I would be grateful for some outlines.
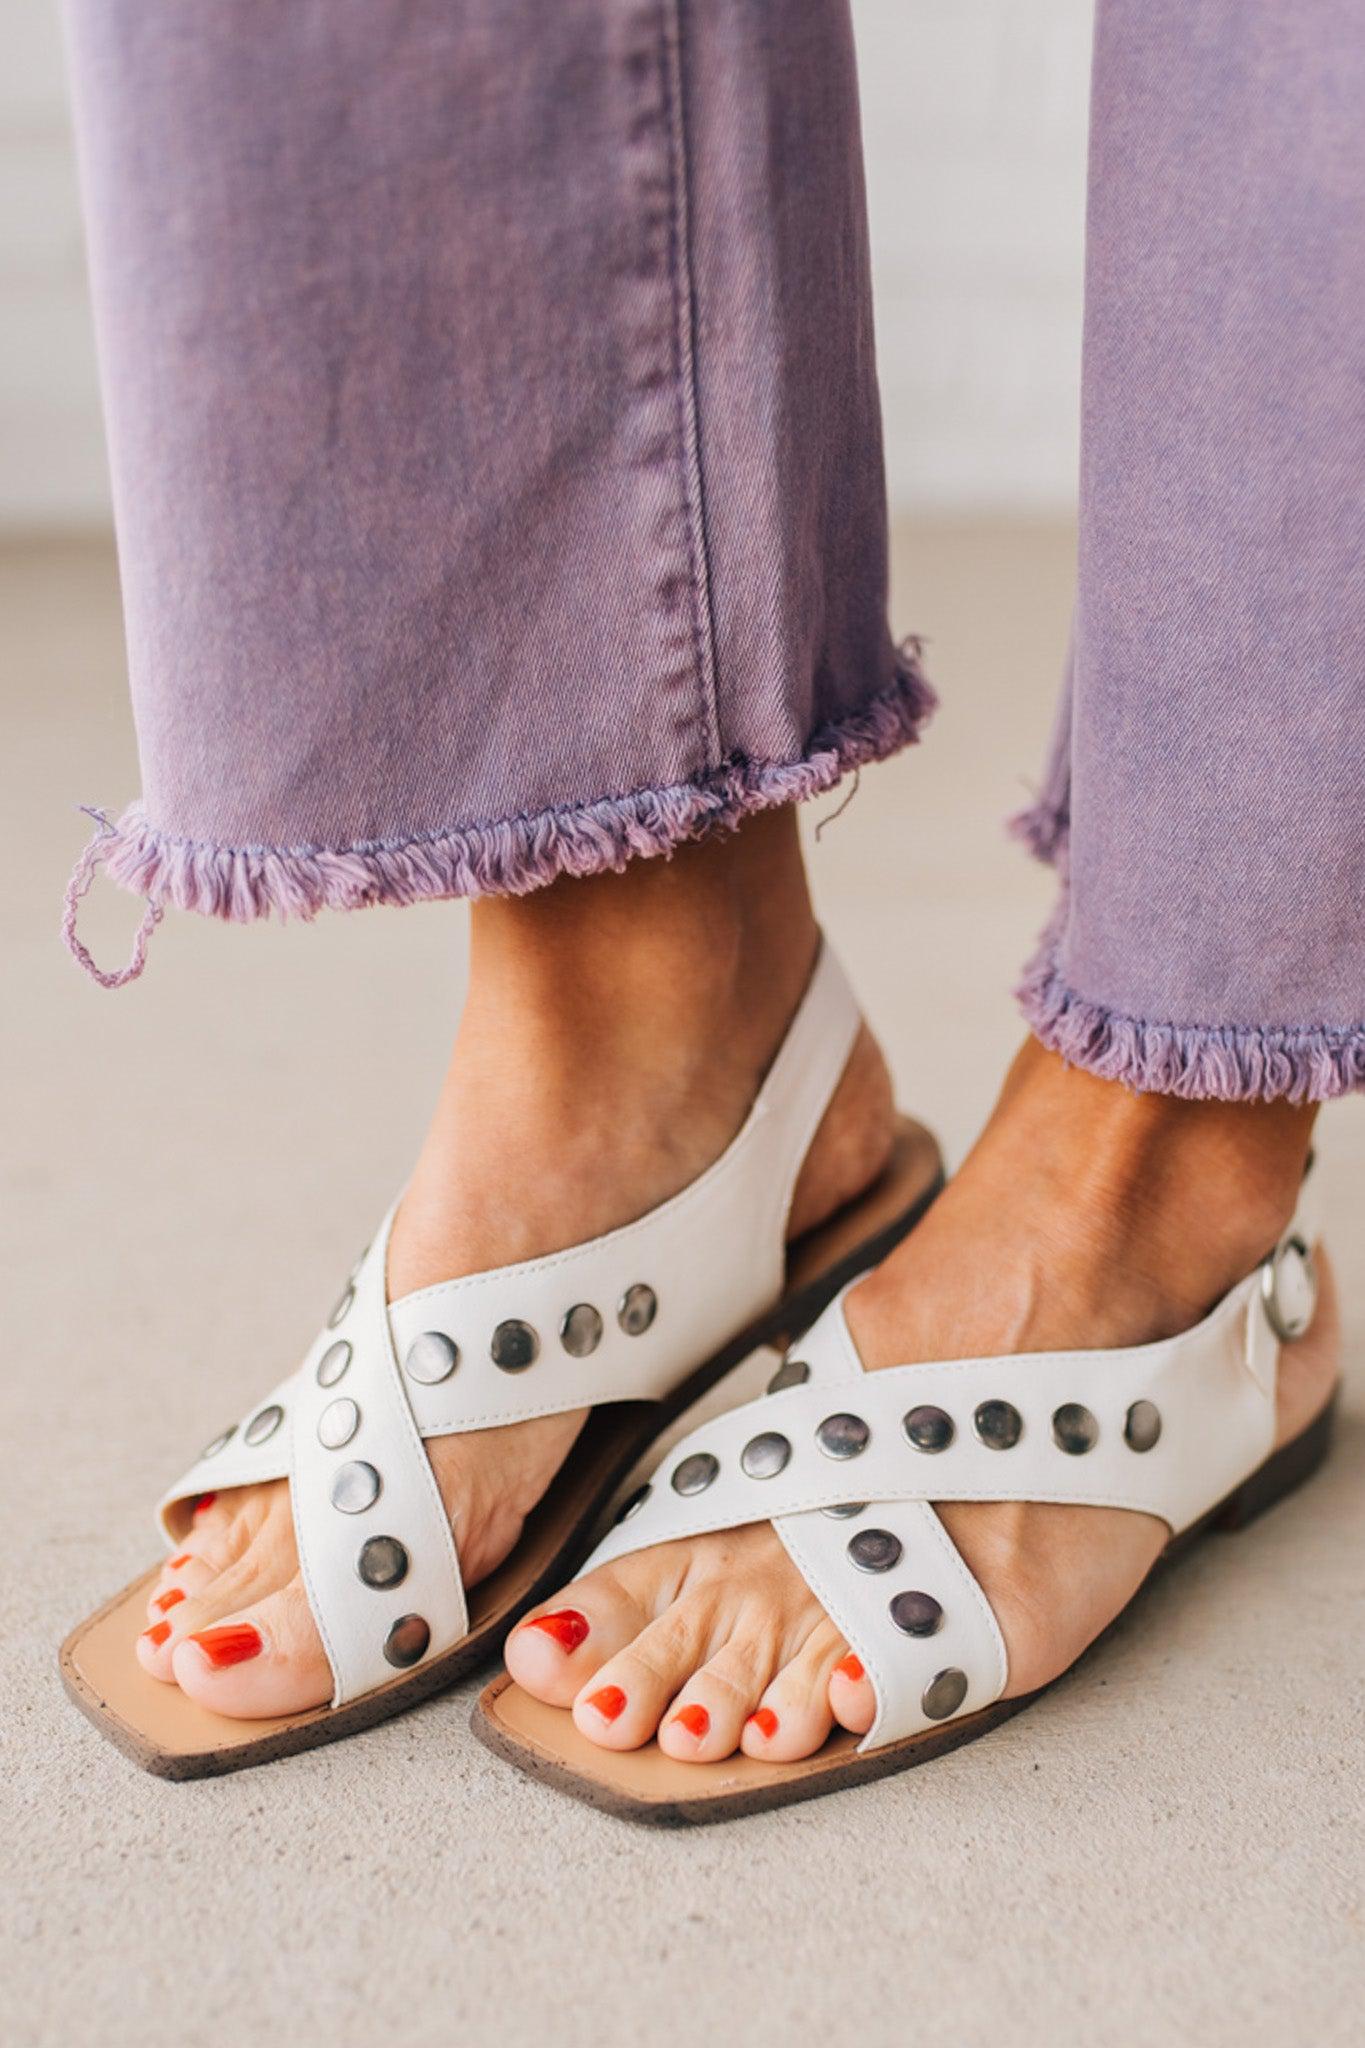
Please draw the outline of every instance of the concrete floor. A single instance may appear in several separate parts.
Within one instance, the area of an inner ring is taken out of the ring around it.
[[[152,1555],[149,1504],[186,1455],[296,1355],[410,1158],[460,997],[460,911],[447,906],[247,931],[168,917],[140,985],[110,997],[80,979],[56,939],[61,886],[85,830],[75,800],[120,804],[136,790],[110,555],[97,546],[9,550],[0,560],[5,673],[4,827],[11,840],[4,919],[6,1343],[0,1677],[1,2033],[9,2044],[224,2048],[230,2043],[505,2044],[930,2043],[966,2048],[1359,2041],[1364,1990],[1363,1835],[1365,1108],[1358,1099],[1324,1118],[1322,1143],[1350,1324],[1348,1414],[1338,1456],[1318,1483],[1240,1538],[1211,1540],[1043,1704],[979,1744],[908,1777],[712,1831],[653,1836],[564,1800],[495,1764],[465,1730],[472,1686],[361,1739],[238,1777],[177,1787],[145,1777],[97,1738],[60,1692],[54,1649],[65,1629]],[[928,747],[873,772],[812,853],[821,903],[895,1058],[905,1103],[933,1120],[960,1156],[1019,1031],[1007,990],[1048,902],[1048,880],[1001,836],[1042,750],[1069,607],[1070,541],[1061,531],[975,528],[902,534],[897,617],[926,632],[945,705]],[[135,908],[106,890],[84,922],[99,952],[121,958]]]

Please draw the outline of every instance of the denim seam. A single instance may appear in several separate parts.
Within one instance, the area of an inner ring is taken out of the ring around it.
[[[679,459],[687,525],[694,656],[704,735],[703,761],[707,769],[719,769],[723,759],[701,447],[700,410],[696,368],[695,289],[691,250],[687,136],[683,54],[683,0],[662,0],[660,22],[663,71],[663,94],[669,130],[670,178],[670,265],[673,305],[673,347]]]

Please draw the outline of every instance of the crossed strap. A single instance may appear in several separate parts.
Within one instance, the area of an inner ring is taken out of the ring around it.
[[[784,1282],[786,1221],[795,1179],[854,1042],[860,1015],[838,962],[826,945],[795,1019],[741,1131],[719,1161],[683,1192],[631,1225],[563,1252],[422,1289],[388,1305],[385,1280],[392,1210],[298,1368],[244,1418],[216,1437],[160,1503],[160,1523],[172,1543],[184,1537],[196,1499],[210,1492],[288,1477],[302,1576],[334,1678],[333,1706],[358,1697],[458,1643],[469,1627],[455,1540],[422,1443],[429,1439],[612,1402],[661,1401],[779,1300]]]
[[[809,1587],[860,1659],[873,1685],[878,1711],[860,1748],[874,1749],[1001,1698],[1009,1676],[1004,1641],[989,1603],[930,1502],[1033,1501],[1122,1508],[1154,1515],[1178,1535],[1215,1507],[1268,1456],[1273,1446],[1280,1343],[1307,1330],[1317,1300],[1306,1189],[1299,1216],[1275,1251],[1192,1329],[1169,1340],[1131,1348],[918,1363],[867,1373],[851,1340],[842,1293],[787,1357],[765,1396],[706,1422],[675,1446],[650,1483],[629,1499],[585,1570],[648,1547],[769,1518]]]

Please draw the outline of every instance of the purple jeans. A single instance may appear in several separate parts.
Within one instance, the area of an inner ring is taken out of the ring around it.
[[[885,628],[885,513],[853,52],[844,0],[223,0],[66,0],[144,795],[87,850],[77,889],[97,862],[150,900],[236,919],[538,887],[558,875],[595,873],[814,792],[914,739],[932,702],[912,644],[897,652]],[[1043,794],[1019,829],[1063,873],[1060,905],[1021,991],[1033,1030],[1080,1065],[1139,1087],[1196,1096],[1322,1098],[1365,1084],[1365,226],[1365,38],[1350,0],[1100,0],[1093,96],[1078,604],[1072,657]]]

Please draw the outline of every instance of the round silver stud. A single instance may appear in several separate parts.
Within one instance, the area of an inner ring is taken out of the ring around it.
[[[810,1366],[804,1361],[794,1358],[789,1358],[784,1360],[768,1383],[766,1393],[773,1394],[805,1383],[810,1378]]]
[[[717,1478],[720,1468],[718,1460],[710,1453],[695,1453],[682,1460],[673,1473],[671,1483],[675,1492],[686,1497],[704,1492]]]
[[[225,1448],[236,1432],[236,1425],[232,1425],[216,1437],[199,1452],[201,1460],[215,1456]]]
[[[1313,1318],[1317,1295],[1317,1275],[1310,1248],[1301,1237],[1292,1236],[1285,1239],[1261,1267],[1261,1289],[1264,1311],[1272,1329],[1282,1342],[1293,1342],[1307,1331]]]
[[[988,1400],[978,1405],[973,1417],[975,1431],[982,1444],[993,1449],[1008,1449],[1017,1444],[1022,1433],[1023,1425],[1019,1411],[1009,1402],[998,1400]]]
[[[317,1428],[318,1439],[325,1449],[336,1450],[349,1443],[359,1428],[361,1417],[359,1408],[355,1401],[342,1397],[329,1403],[319,1418]]]
[[[1123,1433],[1126,1442],[1134,1452],[1145,1453],[1154,1447],[1162,1433],[1162,1420],[1156,1405],[1149,1400],[1141,1399],[1131,1405],[1127,1411]]]
[[[640,1511],[653,1491],[651,1483],[645,1483],[629,1495],[618,1511],[615,1520],[618,1525],[627,1521]]]
[[[428,1624],[421,1615],[411,1614],[400,1617],[390,1628],[383,1647],[384,1658],[392,1665],[401,1669],[414,1665],[423,1658],[430,1644],[431,1632]]]
[[[604,1328],[602,1316],[592,1304],[580,1303],[569,1309],[562,1319],[559,1333],[562,1346],[566,1353],[576,1358],[586,1357],[596,1349],[602,1338]]]
[[[762,1432],[745,1445],[740,1458],[741,1469],[749,1478],[766,1479],[780,1474],[789,1462],[792,1448],[789,1439],[777,1432]]]
[[[348,1369],[352,1358],[352,1346],[347,1340],[339,1340],[328,1347],[319,1361],[315,1375],[317,1383],[324,1388],[330,1388],[342,1378]]]
[[[344,1318],[353,1304],[355,1296],[354,1287],[349,1281],[327,1319],[328,1328],[335,1328]]]
[[[904,1416],[902,1425],[906,1438],[915,1449],[927,1453],[940,1453],[952,1443],[955,1433],[955,1426],[950,1416],[941,1408],[931,1405],[921,1405],[912,1409]]]
[[[652,1289],[645,1284],[635,1284],[626,1291],[617,1307],[618,1324],[624,1333],[631,1336],[640,1335],[650,1327],[657,1313],[657,1299]]]
[[[534,1329],[524,1321],[509,1319],[499,1324],[493,1333],[490,1348],[492,1360],[500,1369],[510,1372],[522,1372],[533,1364],[539,1352],[539,1340]]]
[[[930,1595],[921,1591],[906,1591],[895,1595],[889,1604],[890,1616],[895,1626],[904,1633],[916,1637],[926,1637],[935,1634],[942,1624],[943,1611],[940,1603]]]
[[[840,1412],[826,1417],[818,1426],[815,1434],[818,1446],[825,1455],[838,1460],[850,1459],[862,1453],[870,1441],[871,1432],[868,1424],[861,1418],[850,1413]]]
[[[1054,1413],[1052,1420],[1053,1439],[1059,1449],[1071,1455],[1081,1455],[1092,1449],[1098,1440],[1099,1426],[1093,1414],[1084,1404],[1068,1403],[1059,1407]]]
[[[375,1589],[386,1590],[395,1587],[406,1577],[410,1564],[408,1550],[398,1539],[388,1536],[375,1536],[365,1542],[357,1557],[357,1573],[363,1584]]]
[[[357,1514],[366,1511],[379,1496],[381,1489],[380,1475],[372,1465],[364,1461],[352,1460],[339,1467],[332,1480],[330,1495],[332,1505],[342,1513]]]
[[[829,1518],[841,1520],[854,1518],[867,1510],[868,1502],[837,1503],[826,1507],[819,1511]]]
[[[925,1690],[921,1703],[922,1711],[928,1719],[936,1721],[948,1718],[960,1709],[968,1690],[968,1680],[966,1674],[958,1668],[950,1667],[938,1673]]]
[[[439,1384],[451,1376],[459,1363],[459,1346],[444,1332],[429,1331],[419,1335],[408,1348],[403,1367],[409,1377],[419,1384],[430,1385]]]
[[[248,1446],[257,1447],[274,1435],[284,1420],[284,1408],[277,1404],[269,1404],[250,1419],[243,1432],[243,1440]]]
[[[884,1529],[870,1528],[854,1533],[847,1546],[847,1555],[855,1568],[867,1573],[879,1573],[895,1568],[904,1553],[902,1543],[894,1533]]]

